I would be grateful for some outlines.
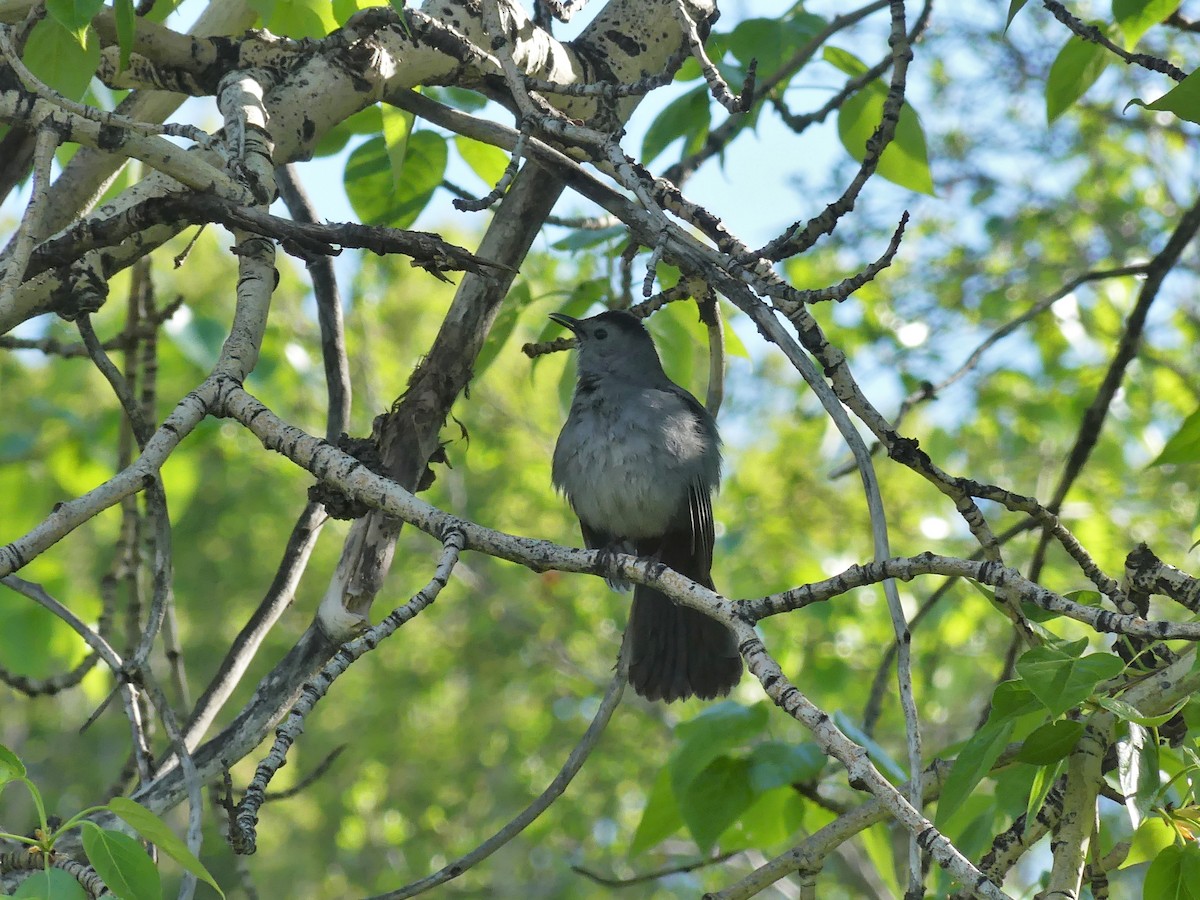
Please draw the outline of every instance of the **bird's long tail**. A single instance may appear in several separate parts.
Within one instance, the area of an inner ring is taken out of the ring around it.
[[[675,604],[661,592],[639,585],[635,587],[628,625],[629,683],[639,695],[649,700],[673,701],[693,696],[709,700],[728,694],[741,678],[742,664],[733,633],[722,624],[695,609]],[[640,546],[638,555],[657,555],[667,565],[703,584],[713,587],[708,572],[689,572],[697,563],[689,545],[667,541],[650,554]],[[680,552],[670,553],[672,545]]]

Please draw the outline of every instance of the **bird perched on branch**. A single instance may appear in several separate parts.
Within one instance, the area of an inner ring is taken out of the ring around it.
[[[664,372],[653,341],[639,319],[626,311],[610,311],[582,320],[558,313],[549,317],[573,332],[578,342],[578,377],[571,407],[553,454],[553,481],[577,513],[586,547],[653,558],[710,589],[714,531],[711,496],[720,478],[720,440],[713,417],[691,394],[671,381]],[[708,699],[727,694],[741,677],[742,666],[732,631],[695,609],[675,604],[662,593],[640,585],[635,587],[628,626],[629,682],[645,699],[671,701],[692,696]],[[628,584],[609,581],[616,590],[628,589]]]

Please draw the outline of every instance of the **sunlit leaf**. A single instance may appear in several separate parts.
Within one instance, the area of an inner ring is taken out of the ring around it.
[[[1119,674],[1125,665],[1116,655],[1098,653],[1080,657],[1071,651],[1081,649],[1081,643],[1060,647],[1044,646],[1030,649],[1016,662],[1016,669],[1036,696],[1054,716],[1060,715],[1089,697],[1098,683]]]
[[[172,858],[184,868],[211,886],[223,897],[225,896],[210,873],[188,848],[185,842],[156,814],[134,801],[124,797],[115,797],[107,804],[109,809],[137,831],[146,840],[156,845],[158,849]]]
[[[121,832],[101,828],[90,822],[84,822],[82,842],[89,861],[112,893],[121,900],[161,900],[161,883],[156,866],[139,841]]]
[[[1060,51],[1051,66],[1045,88],[1047,121],[1052,123],[1080,99],[1098,78],[1111,58],[1108,53],[1101,45],[1072,36]]]
[[[1165,19],[1180,6],[1178,0],[1112,0],[1112,15],[1122,33],[1125,49],[1131,50],[1148,30]]]
[[[1200,461],[1200,408],[1186,418],[1177,431],[1168,441],[1152,464],[1153,466],[1194,464]],[[1197,89],[1197,111],[1200,112],[1200,79],[1196,81]]]
[[[880,156],[876,171],[882,177],[910,190],[931,195],[935,193],[929,163],[924,133],[917,115],[906,101],[901,107],[893,138]],[[848,153],[859,162],[866,158],[868,141],[881,124],[888,91],[884,83],[876,79],[842,103],[837,120],[839,137]],[[860,74],[861,62],[845,51],[826,47],[825,58],[849,74]]]
[[[398,184],[393,188],[393,175],[391,163],[383,137],[372,138],[355,150],[347,161],[345,176],[345,188],[352,206],[363,223],[405,228],[414,222],[442,181],[447,161],[447,150],[444,138],[430,131],[422,130],[410,135]]]
[[[31,32],[23,53],[23,61],[40,80],[70,99],[77,100],[82,98],[100,62],[100,49],[98,37],[89,27],[75,34],[51,17],[38,22]]]

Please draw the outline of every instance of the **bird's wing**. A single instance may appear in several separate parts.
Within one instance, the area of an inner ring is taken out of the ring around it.
[[[688,502],[693,557],[698,565],[697,571],[708,573],[711,567],[715,536],[714,521],[709,488],[697,477],[690,483]]]

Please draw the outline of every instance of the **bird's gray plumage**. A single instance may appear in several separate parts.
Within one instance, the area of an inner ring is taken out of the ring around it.
[[[586,546],[652,557],[709,588],[714,535],[711,496],[720,478],[720,441],[714,419],[693,396],[666,377],[652,340],[638,319],[625,311],[610,311],[582,321],[558,314],[551,317],[574,332],[579,343],[577,384],[569,415],[556,445],[553,462],[553,483],[565,494],[579,518]],[[629,620],[630,684],[644,698],[670,701],[695,695],[707,699],[726,694],[741,677],[741,663],[731,631],[694,609],[676,605],[659,592],[640,586],[635,589]]]

